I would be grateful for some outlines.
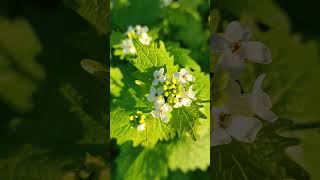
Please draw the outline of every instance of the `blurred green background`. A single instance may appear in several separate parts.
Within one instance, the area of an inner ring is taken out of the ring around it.
[[[92,58],[106,65],[108,56],[107,21],[109,2],[105,1],[79,1],[75,0],[57,1],[53,0],[49,1],[20,1],[2,0],[0,4],[0,107],[1,111],[0,130],[0,179],[24,179],[28,180],[41,179],[72,179],[78,176],[94,178],[103,178],[108,171],[108,155],[107,151],[108,129],[107,121],[108,115],[107,82],[91,76],[80,67],[80,60],[84,58]]]
[[[251,145],[234,144],[233,149],[225,147],[212,152],[224,152],[239,155],[238,164],[228,170],[235,172],[239,171],[242,179],[256,177],[267,177],[273,179],[290,177],[296,179],[320,179],[319,166],[320,157],[318,155],[320,148],[320,110],[320,85],[320,56],[319,52],[320,26],[316,21],[320,16],[318,9],[320,2],[311,0],[303,1],[292,0],[288,1],[284,0],[243,0],[239,1],[225,0],[211,0],[212,20],[210,24],[213,31],[222,33],[227,23],[233,20],[238,20],[250,29],[253,34],[251,40],[261,41],[271,49],[273,61],[270,65],[260,65],[249,63],[249,67],[245,77],[241,82],[246,92],[250,89],[255,78],[262,73],[266,73],[267,77],[264,83],[264,90],[272,97],[273,109],[280,118],[275,124],[266,124],[264,128],[259,135],[257,141]],[[226,157],[225,162],[229,160],[235,164],[231,157]],[[212,155],[217,164],[217,159]]]

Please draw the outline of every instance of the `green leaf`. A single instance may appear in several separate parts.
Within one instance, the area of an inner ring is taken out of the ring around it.
[[[142,72],[152,69],[161,67],[166,66],[167,70],[170,69],[174,68],[173,63],[173,57],[170,57],[169,53],[166,50],[164,43],[160,40],[159,45],[157,43],[153,43],[149,46],[146,46],[142,44],[138,41],[134,41],[134,45],[137,51],[137,57],[132,59],[130,62],[138,69]]]
[[[136,24],[144,25],[148,25],[153,24],[157,21],[160,16],[160,1],[156,0],[149,1],[141,0],[130,0],[130,2],[127,1],[127,3],[121,7],[117,6],[116,8],[112,9],[112,25],[113,29],[119,29],[117,28],[127,29],[128,24],[129,25],[138,25]]]
[[[134,147],[129,143],[122,145],[120,154],[116,160],[116,165],[117,179],[123,179],[127,180],[134,179],[164,179],[168,176],[169,170],[175,172],[178,170],[180,170],[185,173],[189,171],[202,170],[206,170],[210,163],[210,148],[208,145],[210,140],[209,131],[208,127],[206,133],[201,137],[199,141],[195,141],[188,136],[185,136],[181,139],[177,139],[166,142],[161,142],[157,144],[151,149],[150,148]]]
[[[119,156],[116,161],[117,163],[117,178],[115,179],[122,180],[126,180],[147,179],[160,180],[168,175],[168,168],[166,160],[166,155],[164,147],[160,147],[149,149],[151,148],[143,148],[139,147],[134,149],[130,144],[127,143],[121,147],[121,151]]]
[[[110,115],[111,122],[110,125],[110,138],[116,138],[118,144],[123,144],[124,142],[131,141],[133,142],[133,146],[138,146],[136,145],[142,144],[145,146],[153,146],[159,141],[169,140],[171,138],[173,131],[165,124],[158,118],[153,118],[150,114],[146,117],[145,130],[141,132],[136,129],[138,128],[131,126],[129,118],[130,114],[137,112],[135,109],[118,109],[112,111]]]
[[[188,132],[194,140],[198,139],[196,131],[196,129],[200,122],[199,121],[200,118],[206,118],[206,116],[198,109],[202,107],[200,106],[199,106],[194,104],[189,107],[185,107],[177,108],[172,111],[172,117],[170,122],[170,126],[173,127],[180,137],[182,137],[186,131],[187,132]]]
[[[175,64],[181,65],[181,66],[190,68],[196,71],[200,71],[201,69],[199,65],[191,58],[189,54],[190,54],[190,50],[185,49],[180,47],[179,46],[178,44],[170,43],[167,46],[168,51],[170,54],[170,55],[174,56],[174,60]]]
[[[205,171],[208,167],[210,164],[210,145],[209,147],[210,142],[209,127],[207,126],[206,128],[207,130],[204,136],[200,137],[199,141],[195,141],[191,138],[187,136],[185,136],[181,139],[177,139],[176,141],[169,144],[167,148],[168,157],[168,161],[170,169],[174,171],[179,169],[180,170],[185,173],[189,171],[193,171],[197,169],[199,169]]]
[[[106,34],[109,30],[109,16],[110,12],[109,7],[110,2],[106,0],[64,0],[64,3],[75,11],[92,25],[101,33]]]
[[[116,97],[119,97],[122,89],[124,85],[123,81],[121,80],[123,80],[123,76],[121,70],[118,68],[110,67],[110,94]]]
[[[0,87],[0,99],[13,108],[20,111],[29,111],[33,107],[32,96],[36,91],[37,87],[37,82],[45,77],[44,69],[35,61],[36,56],[38,56],[41,50],[41,46],[29,23],[23,19],[12,21],[7,20],[0,17]]]

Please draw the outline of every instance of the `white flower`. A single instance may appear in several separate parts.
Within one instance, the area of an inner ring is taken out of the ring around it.
[[[139,41],[143,44],[149,46],[152,39],[152,37],[151,37],[146,33],[142,33],[139,38]]]
[[[122,41],[121,48],[123,49],[123,53],[125,54],[129,54],[133,55],[136,54],[136,50],[133,43],[131,39],[126,39]]]
[[[156,109],[151,111],[152,116],[155,117],[160,117],[160,118],[164,123],[168,123],[169,121],[168,116],[167,118],[167,114],[170,110],[171,112],[171,107],[166,103],[158,107],[156,107]]]
[[[145,124],[141,124],[137,126],[137,130],[140,131],[140,132],[145,130]]]
[[[163,96],[161,96],[163,95],[159,96],[155,99],[154,103],[154,107],[157,109],[158,108],[164,104],[165,104],[165,100]]]
[[[255,139],[256,135],[261,128],[261,124],[260,120],[254,117],[256,115],[261,118],[270,122],[274,122],[278,117],[271,110],[272,104],[270,98],[261,88],[262,82],[265,77],[265,74],[261,74],[257,79],[254,84],[253,89],[251,93],[241,94],[240,86],[236,82],[231,81],[226,90],[228,96],[227,100],[223,106],[219,107],[212,107],[212,117],[214,117],[214,125],[213,130],[211,134],[211,145],[213,146],[222,144],[226,144],[231,142],[231,136],[240,141],[248,143],[253,142]]]
[[[143,34],[148,32],[148,30],[149,30],[147,26],[143,26],[143,27],[140,25],[136,25],[135,30],[136,35],[139,36]]]
[[[241,142],[250,143],[255,140],[257,134],[262,126],[261,121],[253,117],[232,114],[226,107],[222,107],[220,108],[212,108],[211,113],[212,117],[214,118],[214,122],[212,131],[211,136],[211,146],[215,146],[225,144],[229,144],[232,140],[231,136]]]
[[[196,99],[195,94],[196,93],[192,90],[193,86],[192,84],[189,88],[188,92],[187,93],[189,98],[193,100],[195,100]]]
[[[170,5],[172,2],[172,0],[161,0],[161,7],[164,7]]]
[[[176,104],[172,107],[177,108],[179,108],[183,106],[189,107],[191,105],[192,101],[191,99],[186,96],[181,95],[177,95],[176,98],[176,102],[177,100]]]
[[[148,101],[150,102],[154,102],[157,96],[161,95],[163,93],[163,89],[162,87],[158,87],[157,90],[154,86],[150,86],[150,93],[147,98]]]
[[[251,34],[248,30],[243,27],[239,22],[233,20],[227,27],[226,32],[222,36],[217,34],[213,34],[211,38],[211,48],[212,52],[220,52],[223,54],[218,61],[216,68],[217,71],[222,70],[229,72],[234,75],[238,74],[244,65],[244,60],[247,59],[252,61],[256,63],[269,64],[272,60],[270,50],[263,43],[254,41],[249,41]]]
[[[164,68],[159,69],[161,70],[157,70],[153,72],[154,78],[154,82],[153,80],[152,85],[158,85],[159,82],[161,82],[161,83],[165,81],[166,79],[166,77],[164,75]]]
[[[279,117],[270,110],[272,107],[272,103],[270,97],[261,89],[262,83],[266,75],[265,74],[261,74],[255,81],[253,89],[251,93],[245,94],[242,96],[245,100],[249,102],[249,107],[250,111],[258,116],[263,119],[267,121],[272,122],[276,121],[278,118]]]
[[[136,36],[135,28],[132,27],[134,26],[129,26],[125,34],[131,39],[134,38],[135,34]]]
[[[174,77],[175,77],[179,79],[178,81],[180,84],[184,84],[188,81],[192,82],[193,81],[196,79],[184,68],[183,68],[179,71],[181,72],[178,72],[174,73]]]

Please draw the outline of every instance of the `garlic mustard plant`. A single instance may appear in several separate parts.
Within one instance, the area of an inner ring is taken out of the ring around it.
[[[152,117],[158,117],[165,123],[169,122],[169,115],[173,108],[188,107],[191,105],[192,101],[196,99],[195,94],[192,88],[193,88],[192,82],[196,79],[184,68],[181,69],[180,72],[176,72],[172,74],[165,74],[163,67],[153,72],[154,79],[150,88],[150,93],[147,97],[147,100],[154,103],[154,107],[155,109],[151,111]]]

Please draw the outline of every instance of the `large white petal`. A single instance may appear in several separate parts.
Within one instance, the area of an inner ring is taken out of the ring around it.
[[[267,64],[271,63],[272,61],[271,53],[268,47],[266,47],[263,43],[259,42],[255,42],[251,41],[253,42],[244,42],[243,45],[243,53],[245,58],[252,61],[256,63]]]
[[[233,21],[227,26],[226,31],[224,35],[225,39],[226,39],[230,42],[244,41],[248,41],[250,39],[251,35],[251,33],[237,21]]]
[[[227,144],[231,143],[232,139],[230,136],[225,130],[221,129],[214,129],[211,134],[210,141],[210,146],[216,146],[220,145]]]
[[[236,79],[240,76],[241,73],[245,66],[244,62],[240,57],[240,56],[232,54],[230,51],[225,51],[219,59],[215,69],[216,72],[222,71],[226,72],[230,74],[231,78]]]
[[[257,119],[252,117],[238,116],[233,116],[229,122],[228,121],[228,126],[226,130],[231,136],[238,140],[242,142],[250,143],[254,141],[258,133],[262,126],[261,122]]]
[[[158,110],[152,110],[151,113],[153,117],[160,117],[160,111]]]
[[[211,37],[210,44],[211,52],[216,53],[224,52],[226,49],[230,48],[231,44],[230,42],[229,42],[221,36],[217,34],[213,34]]]
[[[231,136],[220,126],[220,120],[219,115],[220,113],[227,112],[227,110],[225,107],[221,107],[217,108],[213,107],[211,110],[211,117],[214,118],[213,129],[211,133],[210,144],[212,146],[222,145],[225,144],[229,144],[232,140]]]
[[[259,116],[261,118],[270,122],[273,122],[278,119],[278,116],[270,110],[272,106],[272,104],[270,98],[262,89],[262,83],[266,75],[265,74],[261,74],[256,80],[251,94],[250,101],[250,106],[252,110],[252,112]]]

